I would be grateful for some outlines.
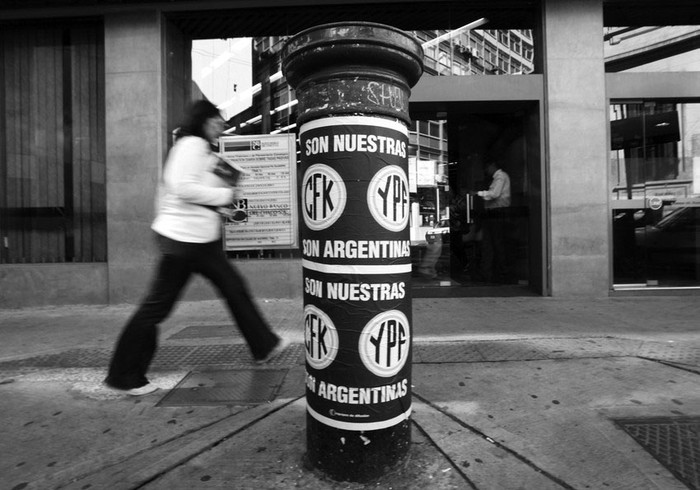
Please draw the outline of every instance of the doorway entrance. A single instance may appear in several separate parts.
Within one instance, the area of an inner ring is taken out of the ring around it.
[[[415,154],[409,160],[412,204],[411,237],[413,257],[413,293],[415,297],[470,296],[510,296],[543,294],[542,253],[541,186],[539,128],[536,106],[525,110],[465,112],[457,114],[447,114],[444,119],[422,119],[414,122],[415,139],[411,144]],[[503,194],[499,197],[479,191],[488,191],[495,180]]]

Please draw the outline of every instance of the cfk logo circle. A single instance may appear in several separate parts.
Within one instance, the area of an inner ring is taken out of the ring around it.
[[[306,351],[306,360],[310,366],[316,369],[324,369],[332,363],[338,353],[339,342],[337,330],[328,315],[318,308],[312,305],[306,305],[304,311],[304,336]]]
[[[394,165],[390,165],[383,168],[376,173],[368,186],[367,199],[369,210],[376,221],[387,230],[396,232],[404,229],[408,222],[410,205],[408,180],[405,173],[401,167]]]
[[[347,199],[346,187],[339,174],[329,166],[321,164],[315,164],[310,166],[304,174],[302,188],[302,213],[307,227],[315,231],[321,230],[330,226],[342,215]]]
[[[391,310],[377,315],[364,327],[359,340],[359,351],[362,362],[368,370],[380,377],[389,377],[398,373],[406,363],[410,344],[410,331],[407,317],[401,311]]]

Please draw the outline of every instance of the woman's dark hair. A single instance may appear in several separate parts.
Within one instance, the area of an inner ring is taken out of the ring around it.
[[[220,112],[215,105],[207,100],[198,100],[191,104],[188,108],[183,122],[178,132],[178,137],[187,136],[195,136],[205,138],[204,127],[207,120],[213,117],[221,117]]]

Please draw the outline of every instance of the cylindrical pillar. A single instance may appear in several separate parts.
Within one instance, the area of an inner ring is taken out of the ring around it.
[[[322,25],[304,31],[289,39],[283,48],[283,71],[289,83],[296,89],[301,157],[301,197],[305,343],[306,347],[307,461],[336,480],[366,481],[382,474],[402,460],[410,448],[412,317],[411,297],[410,206],[407,164],[410,89],[422,75],[423,50],[413,37],[393,27],[372,23],[356,22]]]

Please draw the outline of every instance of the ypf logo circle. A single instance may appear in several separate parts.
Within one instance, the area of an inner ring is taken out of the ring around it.
[[[383,168],[376,173],[368,186],[367,199],[369,210],[376,221],[387,230],[397,232],[403,230],[408,223],[410,206],[408,180],[402,168],[395,165],[390,165]]]
[[[338,353],[339,342],[337,330],[328,315],[313,305],[306,305],[304,312],[304,336],[306,351],[306,359],[310,366],[316,369],[324,369],[332,363]]]
[[[366,368],[377,376],[386,377],[392,376],[398,373],[406,363],[410,344],[410,331],[407,317],[401,311],[393,310],[376,315],[364,328],[359,338],[359,351],[361,359]]]
[[[327,165],[315,164],[310,166],[304,174],[302,192],[303,217],[308,228],[315,231],[324,229],[332,225],[342,215],[347,199],[347,193],[345,185],[338,173]]]

